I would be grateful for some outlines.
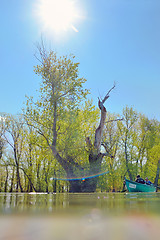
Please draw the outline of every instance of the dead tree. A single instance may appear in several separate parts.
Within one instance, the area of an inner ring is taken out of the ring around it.
[[[104,156],[108,156],[109,152],[103,153],[101,151],[102,138],[103,130],[105,125],[106,119],[106,112],[107,112],[105,107],[104,104],[109,97],[110,96],[110,92],[115,88],[115,83],[113,86],[108,92],[105,96],[103,100],[100,100],[99,98],[98,104],[101,114],[100,121],[99,125],[95,132],[95,139],[93,145],[91,142],[88,136],[86,139],[86,144],[88,145],[89,153],[89,159],[90,169],[90,173],[95,174],[101,171],[101,166],[102,160]],[[94,192],[96,189],[98,178],[96,177],[96,178],[88,179],[87,178],[84,184],[82,191],[87,192]]]

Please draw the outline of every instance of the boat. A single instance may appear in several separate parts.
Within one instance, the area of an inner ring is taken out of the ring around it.
[[[156,188],[153,184],[151,185],[144,184],[138,183],[134,181],[129,180],[125,178],[125,183],[128,191],[131,192],[156,192]]]

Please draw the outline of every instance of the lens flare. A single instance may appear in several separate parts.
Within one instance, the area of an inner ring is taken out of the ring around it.
[[[104,171],[106,172],[100,172],[96,174],[83,176],[84,177],[75,177],[71,178],[73,177],[68,178],[66,177],[67,178],[63,177],[53,177],[49,179],[51,180],[55,180],[70,181],[75,181],[79,180],[84,181],[87,179],[98,177],[103,175],[109,173],[109,171]]]
[[[52,30],[57,32],[62,31],[66,31],[70,29],[72,29],[76,32],[78,32],[77,28],[74,26],[74,22],[75,22],[77,17],[79,17],[78,15],[78,11],[75,6],[75,2],[74,2],[71,0],[39,0],[36,10],[38,16],[41,22],[41,23],[45,29]]]

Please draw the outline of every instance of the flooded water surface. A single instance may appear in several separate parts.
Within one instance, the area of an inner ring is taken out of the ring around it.
[[[160,233],[160,193],[104,193],[82,194],[69,194],[65,193],[53,194],[33,193],[27,194],[19,193],[15,194],[5,193],[0,193],[0,240],[6,239],[17,240],[22,239],[20,240],[42,239],[46,240],[50,239],[57,240],[73,240],[85,239],[83,240],[114,239],[136,239],[140,240],[143,239],[147,240],[156,238],[159,239]]]

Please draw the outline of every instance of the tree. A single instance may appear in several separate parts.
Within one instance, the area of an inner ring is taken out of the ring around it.
[[[84,168],[81,163],[74,154],[74,150],[76,153],[76,142],[81,141],[81,150],[84,149],[84,141],[82,142],[82,130],[76,126],[77,120],[80,116],[81,109],[79,107],[84,101],[89,91],[83,88],[83,84],[87,81],[83,78],[79,78],[78,68],[79,64],[74,62],[74,56],[66,57],[58,57],[56,53],[52,51],[47,52],[42,43],[42,46],[38,46],[39,55],[38,59],[41,63],[35,67],[35,73],[42,77],[42,82],[40,90],[40,99],[34,103],[33,98],[28,98],[27,102],[27,106],[24,114],[29,125],[35,128],[38,134],[44,138],[54,157],[67,174],[67,178],[76,176],[76,172],[84,172]],[[106,95],[103,100],[99,100],[99,108],[101,112],[100,124],[99,125],[95,132],[95,137],[94,142],[92,145],[90,138],[86,136],[86,141],[89,158],[89,172],[93,174],[95,172],[100,171],[102,159],[106,154],[101,152],[101,143],[103,130],[106,118],[106,109],[103,105],[108,98],[111,91],[115,86],[112,87]],[[88,192],[92,192],[96,190],[97,179],[91,180],[90,179],[83,182],[79,181],[72,181],[70,184],[70,192],[79,192],[83,191]],[[96,114],[94,109],[92,109],[93,116]],[[83,151],[83,157],[87,154]]]
[[[153,181],[156,187],[158,184],[159,177],[160,167],[160,144],[153,146],[151,150],[150,148],[149,155],[149,164],[150,176],[149,176],[152,181]]]
[[[124,177],[124,173],[122,173],[123,169],[122,165],[119,161],[118,154],[120,146],[120,139],[121,137],[120,132],[118,126],[117,126],[119,121],[123,121],[124,120],[117,115],[108,113],[107,116],[107,120],[105,124],[104,133],[102,139],[102,145],[107,153],[108,153],[108,157],[106,159],[106,167],[109,171],[108,180],[108,186],[106,186],[112,189],[112,190],[115,189],[119,188],[119,184],[123,185],[121,183],[121,182]]]
[[[122,147],[124,150],[124,156],[126,168],[126,170],[131,181],[132,179],[133,181],[133,172],[135,168],[133,164],[133,161],[135,161],[135,157],[137,152],[137,149],[135,149],[136,135],[136,131],[135,126],[137,119],[138,116],[135,110],[132,108],[127,107],[123,109],[123,121],[118,123],[118,125],[121,135]]]
[[[17,117],[13,117],[12,115],[6,115],[5,118],[6,130],[5,139],[6,143],[8,143],[11,148],[13,152],[14,159],[14,163],[7,162],[6,164],[12,166],[14,166],[16,169],[16,190],[18,193],[19,189],[18,191],[19,187],[22,193],[23,192],[23,188],[22,186],[20,172],[21,158],[22,154],[24,137],[23,132],[23,125],[24,123],[21,116]]]
[[[0,160],[2,158],[3,150],[5,144],[4,135],[4,134],[6,130],[5,125],[5,121],[4,114],[0,114]]]
[[[5,137],[6,128],[5,121],[5,114],[3,113],[1,113],[0,118],[0,166],[1,166],[3,170],[1,170],[1,182],[0,191],[2,188],[4,192],[7,192],[8,180],[9,173],[8,172],[8,168],[7,164],[5,164],[4,156],[5,154],[5,148],[6,144]]]

